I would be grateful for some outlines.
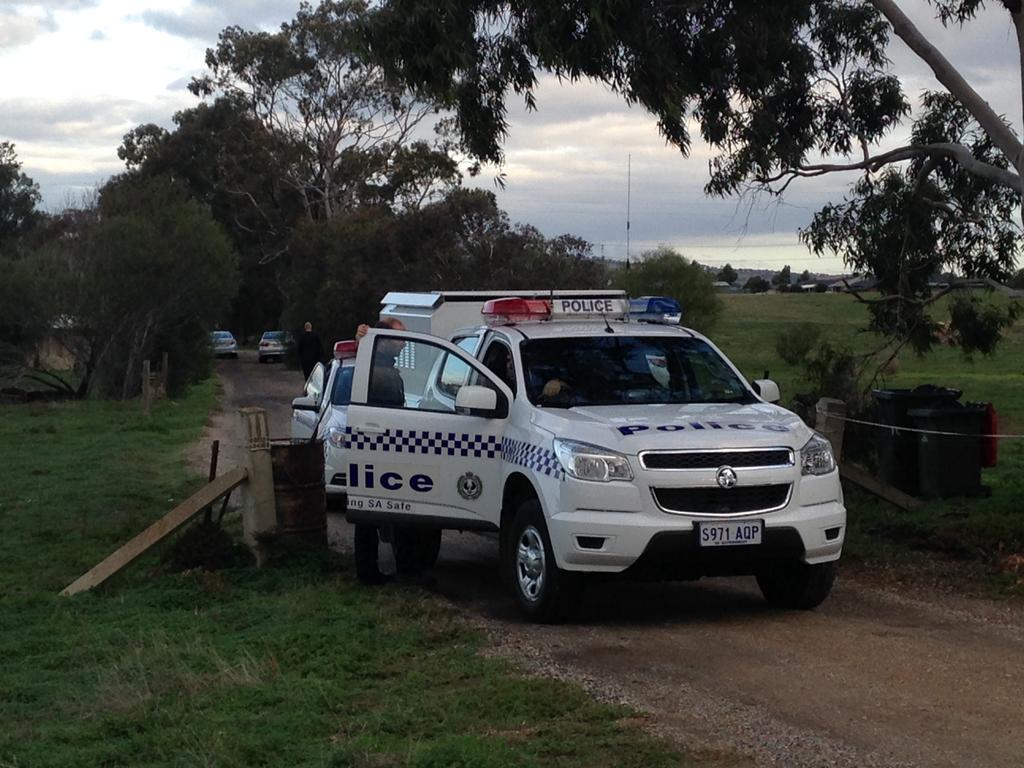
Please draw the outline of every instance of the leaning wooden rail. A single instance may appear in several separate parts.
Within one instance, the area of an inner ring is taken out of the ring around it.
[[[249,473],[245,467],[239,467],[226,472],[205,486],[77,579],[62,591],[60,595],[69,596],[94,588],[136,559],[154,545],[174,532],[217,500],[242,484],[248,479]]]

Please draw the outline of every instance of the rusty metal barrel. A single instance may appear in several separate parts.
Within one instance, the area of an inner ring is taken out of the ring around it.
[[[322,440],[296,442],[272,442],[271,453],[277,514],[277,538],[297,541],[314,546],[326,546],[327,538],[326,497],[324,483],[324,455]]]

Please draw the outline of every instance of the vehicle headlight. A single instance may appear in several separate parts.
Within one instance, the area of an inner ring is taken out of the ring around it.
[[[618,480],[630,481],[634,477],[628,460],[625,455],[596,446],[572,440],[554,439],[555,454],[567,474],[576,479],[603,482]]]
[[[330,426],[324,435],[325,443],[337,449],[344,449],[346,441],[346,434],[344,429],[336,426]]]
[[[833,471],[837,466],[828,440],[815,433],[800,451],[800,462],[802,475],[824,475]]]

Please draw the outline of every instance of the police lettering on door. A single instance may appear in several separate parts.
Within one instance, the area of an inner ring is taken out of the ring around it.
[[[351,462],[346,473],[336,475],[334,482],[351,490],[371,490],[398,491],[408,488],[417,493],[427,495],[433,491],[435,484],[432,476],[425,471],[407,468],[405,473],[391,470],[378,471],[373,464],[360,465]]]

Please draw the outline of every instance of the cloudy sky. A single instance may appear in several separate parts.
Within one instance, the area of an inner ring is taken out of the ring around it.
[[[514,124],[507,145],[506,190],[493,188],[493,171],[477,182],[495,190],[512,219],[533,224],[549,236],[570,232],[592,241],[597,252],[616,259],[625,256],[627,161],[631,155],[631,253],[666,243],[705,263],[772,269],[789,262],[795,270],[838,272],[842,266],[834,259],[816,259],[797,243],[796,232],[826,200],[840,198],[849,179],[834,177],[793,184],[784,202],[758,205],[704,197],[701,191],[707,179],[708,148],[696,144],[688,159],[666,146],[648,114],[632,109],[597,84],[561,85],[547,78],[538,92],[538,111],[528,114],[517,104],[509,105]],[[173,113],[196,103],[185,87],[191,77],[203,71],[204,53],[226,25],[271,29],[293,16],[298,4],[287,0],[52,0],[36,3],[0,0],[0,140],[13,141],[25,171],[40,184],[47,209],[60,210],[122,168],[115,153],[123,134],[138,124],[152,122],[170,127]],[[924,0],[904,0],[904,8],[992,105],[1021,124],[1020,65],[1009,18],[996,1],[965,29],[941,29]],[[897,39],[889,53],[911,96],[936,85],[931,73]]]

